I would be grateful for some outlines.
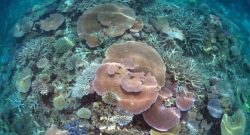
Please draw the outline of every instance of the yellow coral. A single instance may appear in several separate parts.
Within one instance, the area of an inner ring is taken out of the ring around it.
[[[221,122],[221,134],[224,135],[243,135],[246,125],[246,118],[244,112],[243,113],[242,109],[239,109],[233,116],[229,116],[226,114],[224,114]]]
[[[178,125],[166,132],[154,131],[156,130],[151,129],[150,131],[150,135],[178,135],[180,130],[181,126],[179,123]]]
[[[24,93],[28,92],[31,85],[31,82],[32,72],[30,68],[27,67],[25,68],[20,72],[20,71],[16,73],[15,78],[16,76],[15,80],[16,78],[15,82],[15,85],[19,92]]]

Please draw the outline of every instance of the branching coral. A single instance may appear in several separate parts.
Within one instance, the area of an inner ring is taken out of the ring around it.
[[[90,88],[90,81],[94,79],[95,75],[95,73],[97,69],[99,66],[99,65],[95,63],[92,63],[81,72],[83,73],[81,73],[77,76],[75,84],[70,88],[71,94],[72,97],[77,98],[82,98],[84,96],[89,94]]]
[[[199,12],[194,9],[190,9],[189,7],[184,7],[186,8],[180,8],[177,10],[176,10],[167,16],[170,26],[175,27],[183,31],[183,32],[185,36],[185,42],[183,46],[184,52],[189,55],[196,55],[200,53],[203,50],[204,44],[206,37],[207,32],[205,28],[204,21],[204,20],[199,13]]]
[[[120,109],[119,111],[117,110],[113,107],[100,102],[94,102],[92,105],[92,110],[93,114],[91,118],[92,122],[91,125],[92,125],[103,133],[114,135],[137,135],[143,135],[147,133],[142,130],[137,128],[138,127],[131,126],[127,126],[121,127],[119,124],[119,123],[123,125],[124,123],[128,124],[132,118],[133,115],[125,113],[126,114],[121,114]],[[126,119],[122,119],[123,116]]]
[[[17,109],[19,113],[23,112],[23,111],[25,107],[25,105],[22,100],[20,93],[16,92],[15,93],[10,96],[9,96],[7,100],[9,101],[10,108]]]
[[[73,70],[78,68],[82,66],[83,66],[84,62],[82,57],[80,55],[76,54],[70,57],[71,58],[66,59],[65,67],[69,70]]]
[[[49,64],[49,60],[45,58],[40,58],[42,59],[38,60],[36,64],[37,68],[43,69],[44,68],[48,66]]]
[[[21,51],[18,51],[17,54],[17,60],[20,65],[33,64],[37,62],[40,58],[45,58],[49,59],[49,58],[52,54],[53,50],[51,44],[53,40],[53,38],[47,37],[39,37],[37,38],[31,39],[25,42],[24,41],[24,45],[21,49]]]
[[[111,118],[111,122],[112,121],[116,123],[120,126],[125,126],[129,124],[131,121],[132,123],[133,117],[134,115],[130,113],[121,111],[119,111]]]
[[[34,82],[33,80],[31,87],[33,91],[37,91],[39,93],[43,95],[47,95],[49,91],[49,88],[47,84],[46,85],[46,81],[45,83],[44,81],[37,78]]]
[[[68,131],[69,133],[69,135],[87,135],[88,133],[88,128],[85,124],[81,124],[80,121],[81,120],[74,120],[72,121],[71,121],[67,123],[64,124],[64,129]]]
[[[172,77],[173,75],[173,79],[185,84],[190,84],[194,87],[196,88],[203,89],[203,85],[206,80],[207,80],[202,71],[198,68],[197,63],[194,59],[182,56],[181,52],[174,49],[158,49],[163,58],[164,62],[165,61],[167,69],[167,71]]]

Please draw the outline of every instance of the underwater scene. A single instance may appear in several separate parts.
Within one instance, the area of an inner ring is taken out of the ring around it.
[[[0,101],[0,135],[250,135],[250,16],[250,0],[107,0],[1,0],[0,9]]]

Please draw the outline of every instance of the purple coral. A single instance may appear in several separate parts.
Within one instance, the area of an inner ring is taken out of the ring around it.
[[[223,114],[223,110],[221,106],[220,100],[217,98],[213,98],[215,99],[210,99],[208,102],[207,108],[210,114],[211,115],[215,118],[221,118],[222,114]]]
[[[69,135],[87,135],[88,133],[88,129],[86,125],[80,126],[80,120],[75,120],[73,121],[72,121],[68,123],[67,122],[64,126],[64,129],[68,131],[69,133]]]

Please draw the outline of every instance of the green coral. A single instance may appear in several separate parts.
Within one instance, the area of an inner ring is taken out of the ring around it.
[[[238,102],[242,108],[244,112],[250,113],[250,93],[248,92],[247,92],[246,88],[239,87],[238,89],[237,87],[237,96]],[[244,86],[246,86],[245,84]]]
[[[66,37],[62,37],[64,38],[61,38],[57,40],[53,43],[54,48],[56,53],[61,54],[65,53],[66,52],[73,48],[75,45],[75,43],[71,41],[72,40]]]
[[[91,111],[87,108],[83,108],[85,107],[81,108],[76,112],[78,113],[76,113],[78,117],[85,119],[90,119],[91,115]]]
[[[233,116],[229,116],[226,114],[224,114],[221,122],[221,134],[224,135],[243,135],[246,125],[246,117],[242,109],[239,109]]]
[[[53,103],[54,107],[58,110],[64,110],[62,109],[66,108],[67,104],[67,102],[64,96],[62,95],[60,95],[58,96],[53,99]]]
[[[24,68],[23,70],[19,71],[17,71],[14,78],[15,80],[15,86],[19,92],[24,93],[28,92],[31,85],[32,73],[31,69],[28,67]]]

